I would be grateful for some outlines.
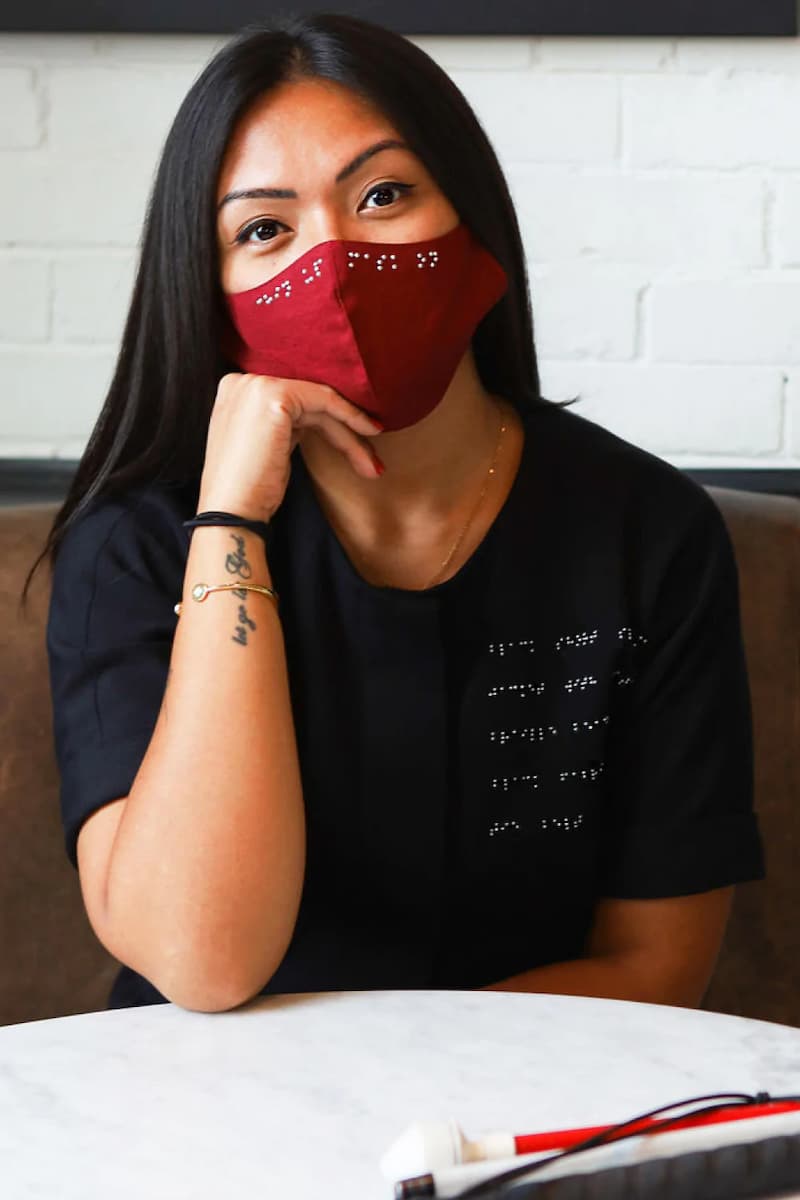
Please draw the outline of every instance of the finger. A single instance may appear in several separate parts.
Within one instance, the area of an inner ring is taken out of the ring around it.
[[[376,455],[369,444],[358,437],[340,421],[324,412],[310,416],[310,423],[329,443],[346,456],[357,473],[367,478],[374,479],[381,473],[376,469]]]
[[[326,413],[347,426],[360,435],[372,437],[383,431],[383,425],[352,403],[329,385],[316,384],[302,388],[301,403],[304,410],[319,413]]]

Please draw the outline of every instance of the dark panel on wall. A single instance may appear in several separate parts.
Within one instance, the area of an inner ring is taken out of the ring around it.
[[[63,501],[78,464],[72,460],[0,459],[0,507],[19,504]],[[800,469],[737,469],[715,468],[686,470],[685,474],[705,486],[715,486],[747,491],[788,495],[800,497]]]
[[[0,506],[15,504],[40,503],[63,500],[78,464],[76,460],[7,459],[0,459]]]
[[[786,495],[800,497],[800,469],[755,469],[705,468],[685,470],[685,474],[704,486],[713,486],[746,491]]]
[[[491,0],[355,0],[343,5],[297,1],[289,4],[272,4],[267,0],[73,0],[4,0],[0,9],[0,31],[228,33],[250,22],[262,20],[274,12],[310,13],[320,11],[346,12],[377,22],[404,34],[452,34],[730,36],[796,36],[798,32],[798,0]]]

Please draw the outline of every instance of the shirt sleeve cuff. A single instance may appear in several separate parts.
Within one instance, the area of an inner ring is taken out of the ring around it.
[[[61,772],[61,803],[65,850],[70,861],[77,870],[77,840],[81,827],[87,818],[104,805],[129,794],[152,737],[152,730],[143,730],[135,736],[119,741],[84,747],[79,755],[65,764]]]
[[[682,836],[671,839],[662,827],[656,825],[635,827],[627,833],[620,853],[608,856],[599,878],[599,895],[611,898],[657,898],[693,894],[748,881],[765,878],[764,853],[756,815],[750,811],[714,818],[691,826],[691,837]]]

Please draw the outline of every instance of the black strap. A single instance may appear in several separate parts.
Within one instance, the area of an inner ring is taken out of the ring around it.
[[[261,536],[266,543],[269,527],[268,522],[250,519],[229,512],[208,511],[198,514],[192,519],[182,522],[183,526],[190,529],[206,526],[239,526],[247,528]]]

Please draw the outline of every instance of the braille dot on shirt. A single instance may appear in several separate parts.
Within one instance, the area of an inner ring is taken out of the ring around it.
[[[521,828],[516,820],[508,820],[503,822],[495,821],[489,828],[489,836],[494,836],[498,833],[505,832],[511,829],[519,830]]]

